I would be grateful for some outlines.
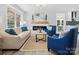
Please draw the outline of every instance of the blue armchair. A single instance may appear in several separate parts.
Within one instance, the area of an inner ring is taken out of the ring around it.
[[[52,29],[50,30],[46,29],[48,28],[42,29],[46,32],[48,32],[46,33],[50,36],[56,35],[59,36],[59,34],[56,34],[56,26],[52,26]]]
[[[57,54],[62,55],[71,55],[75,54],[76,44],[77,40],[78,28],[74,28],[72,29],[68,32],[66,34],[64,37],[60,38],[52,36],[53,37],[49,36],[48,37],[48,41],[47,48],[48,46],[48,51],[50,51],[50,49],[57,53]]]

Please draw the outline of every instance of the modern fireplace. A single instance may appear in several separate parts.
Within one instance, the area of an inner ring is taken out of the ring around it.
[[[42,29],[44,29],[48,27],[46,26],[33,26],[33,30],[37,30],[41,28]]]

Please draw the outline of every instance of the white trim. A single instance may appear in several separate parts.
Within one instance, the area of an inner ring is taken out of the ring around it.
[[[48,26],[48,24],[32,24],[32,26]]]
[[[15,16],[14,20],[15,24],[14,22],[15,26],[14,25],[15,29],[17,27],[16,24],[16,13],[15,11]]]
[[[6,10],[6,28],[8,28],[8,22],[7,11],[9,9],[6,8],[5,12]]]

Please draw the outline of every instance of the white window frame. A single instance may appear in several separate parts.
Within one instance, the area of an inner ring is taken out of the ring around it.
[[[21,20],[23,20],[23,12],[16,8],[11,5],[7,5],[6,13],[7,25],[6,27],[8,28],[8,13],[7,15],[8,8],[11,8],[15,11],[12,12],[15,12],[15,17],[14,22],[15,20],[14,28],[17,28],[16,23],[16,15],[18,11],[21,16]]]

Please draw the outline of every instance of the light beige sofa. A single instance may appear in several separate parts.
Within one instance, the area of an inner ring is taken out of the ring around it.
[[[22,32],[20,28],[15,28],[15,30],[18,35],[11,35],[5,32],[4,30],[0,30],[0,34],[2,37],[2,39],[0,40],[2,43],[1,47],[0,48],[1,49],[20,49],[23,45],[28,39],[31,35],[31,31],[29,30],[30,31],[26,31]]]

